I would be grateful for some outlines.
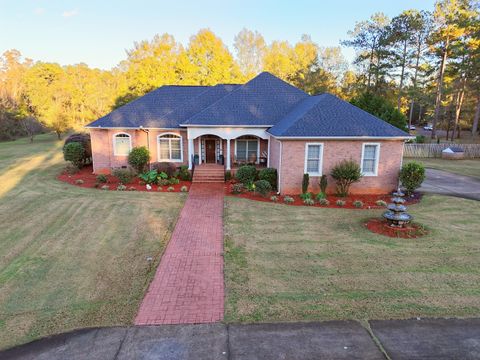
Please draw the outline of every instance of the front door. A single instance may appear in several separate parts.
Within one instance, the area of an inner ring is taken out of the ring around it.
[[[206,150],[205,155],[206,153],[206,163],[216,163],[216,141],[214,140],[205,140],[205,144]]]

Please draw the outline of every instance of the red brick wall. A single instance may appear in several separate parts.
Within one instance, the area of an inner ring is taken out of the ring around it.
[[[282,140],[282,149],[280,183],[282,194],[297,194],[301,192],[301,185],[304,172],[305,162],[305,147],[307,142],[316,142],[323,143],[323,161],[322,168],[323,174],[328,175],[328,184],[327,193],[334,193],[335,189],[335,184],[333,179],[329,175],[333,166],[344,159],[352,159],[360,164],[362,152],[362,144],[369,141],[354,141],[326,140],[320,141],[286,140]],[[401,166],[403,151],[403,141],[396,140],[394,141],[372,141],[380,144],[380,149],[378,171],[378,176],[364,176],[359,182],[352,185],[351,189],[351,193],[356,194],[374,194],[387,193],[398,187],[398,173]],[[308,191],[319,192],[319,177],[310,177],[310,187]]]
[[[131,137],[132,147],[144,146],[149,147],[151,156],[151,162],[157,162],[157,135],[164,133],[174,133],[182,136],[183,152],[183,163],[175,163],[179,166],[188,164],[188,149],[187,132],[182,130],[150,130],[148,137],[149,139],[149,144],[147,144],[147,133],[140,130],[127,129],[123,130],[117,129],[90,129],[92,147],[93,169],[94,173],[109,173],[112,168],[116,168],[128,165],[127,156],[115,156],[113,149],[113,138],[116,133],[128,133]]]

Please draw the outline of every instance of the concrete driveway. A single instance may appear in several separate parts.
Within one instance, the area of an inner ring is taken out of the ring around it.
[[[476,200],[480,201],[480,179],[472,177],[455,174],[449,172],[433,169],[426,169],[426,179],[418,190],[425,193],[432,193],[453,196]]]
[[[321,359],[480,359],[480,319],[413,319],[400,320],[371,321],[364,326],[357,321],[332,321],[328,322],[227,325],[223,324],[138,326],[129,328],[121,327],[80,330],[43,339],[5,351],[0,353],[0,359],[5,360],[35,359],[42,360],[77,359],[75,360],[142,359],[174,360],[179,359],[214,359],[265,360],[294,359],[298,360]]]

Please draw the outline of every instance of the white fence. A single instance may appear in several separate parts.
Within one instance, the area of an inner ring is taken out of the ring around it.
[[[404,157],[425,158],[440,158],[443,150],[451,146],[461,148],[464,150],[465,158],[480,158],[480,144],[464,144],[444,143],[438,144],[435,143],[431,144],[405,144]]]

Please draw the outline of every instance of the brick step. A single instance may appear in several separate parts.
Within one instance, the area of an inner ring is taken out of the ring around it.
[[[197,180],[193,179],[192,182],[193,183],[224,183],[224,182],[223,178],[222,180]]]
[[[198,180],[196,181],[205,180],[222,181],[224,181],[224,177],[223,176],[221,177],[194,177],[193,180]]]

